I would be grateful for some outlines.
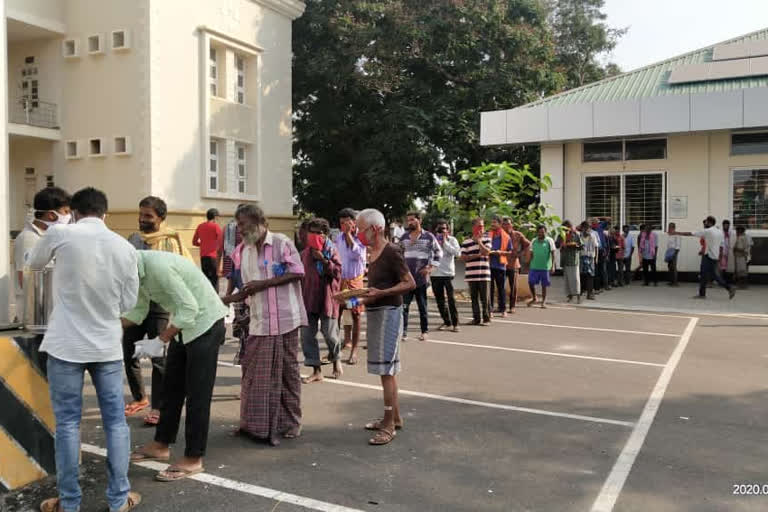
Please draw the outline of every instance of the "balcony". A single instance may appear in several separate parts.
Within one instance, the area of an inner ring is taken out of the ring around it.
[[[13,123],[26,125],[40,128],[55,129],[59,128],[57,111],[58,111],[57,105],[52,103],[22,97],[11,101],[11,105],[9,105],[9,122]]]

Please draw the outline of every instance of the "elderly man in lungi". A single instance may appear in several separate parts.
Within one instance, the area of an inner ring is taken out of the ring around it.
[[[393,441],[397,429],[404,425],[399,409],[396,376],[400,370],[400,360],[399,345],[403,329],[403,295],[415,289],[416,284],[407,266],[399,246],[387,242],[385,238],[386,223],[383,214],[377,210],[367,209],[357,215],[358,238],[370,251],[370,262],[368,274],[369,292],[361,299],[366,306],[367,323],[368,363],[368,373],[380,376],[384,393],[384,416],[365,425],[365,429],[377,431],[368,442],[373,445],[383,445]]]
[[[344,208],[338,214],[341,233],[337,236],[335,244],[340,256],[342,265],[341,272],[341,291],[363,288],[367,256],[365,247],[357,237],[357,229],[355,220],[356,212],[350,208]],[[348,364],[353,365],[357,364],[357,354],[360,335],[361,315],[365,307],[361,304],[346,310],[342,304],[342,324],[344,328],[344,349],[351,344],[351,350],[349,355]]]
[[[241,359],[242,370],[240,426],[237,432],[247,436],[266,440],[276,447],[282,438],[295,438],[301,434],[301,417],[300,398],[301,384],[298,359],[299,328],[308,325],[301,287],[304,271],[300,255],[292,241],[284,235],[269,231],[265,215],[261,208],[252,204],[238,206],[235,216],[243,237],[240,267],[243,281],[243,290],[227,299],[237,301],[248,298],[250,313],[249,336],[245,343]]]

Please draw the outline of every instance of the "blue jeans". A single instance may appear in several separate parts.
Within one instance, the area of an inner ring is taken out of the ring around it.
[[[332,362],[338,361],[340,356],[340,346],[338,336],[339,328],[337,319],[315,313],[307,313],[308,319],[308,325],[301,328],[301,334],[302,348],[304,356],[304,366],[313,367],[321,367],[320,350],[317,338],[318,324],[323,336],[328,349],[328,360]]]
[[[706,296],[706,287],[710,280],[713,280],[730,292],[730,287],[723,278],[718,267],[719,261],[712,259],[706,255],[703,255],[701,259],[700,272],[700,277],[699,296],[704,297]]]
[[[123,360],[98,363],[71,363],[49,356],[47,366],[50,394],[56,422],[55,447],[58,490],[62,509],[66,511],[76,511],[80,508],[82,494],[78,479],[79,473],[80,433],[84,372],[89,372],[96,391],[107,441],[107,467],[108,477],[107,498],[110,510],[117,510],[125,504],[130,488],[128,473],[131,446],[130,431],[125,418],[123,388]]]

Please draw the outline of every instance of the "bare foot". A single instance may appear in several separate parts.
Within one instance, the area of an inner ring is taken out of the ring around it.
[[[321,372],[319,368],[316,368],[312,375],[308,377],[304,377],[301,379],[303,384],[308,384],[316,382],[321,382],[323,381],[323,377]]]
[[[543,301],[540,306],[541,309],[546,309],[547,307],[545,303]]]
[[[531,299],[526,303],[527,307],[529,307],[533,306],[536,302],[536,300],[535,299]]]
[[[358,361],[356,350],[353,350],[350,354],[350,356],[347,362],[347,364],[352,365],[356,365]]]
[[[343,374],[343,370],[339,360],[333,362],[333,368],[332,377],[337,380],[340,379]]]
[[[135,450],[130,457],[132,461],[139,461],[153,459],[168,460],[170,457],[170,449],[168,445],[164,445],[154,441],[153,441]]]

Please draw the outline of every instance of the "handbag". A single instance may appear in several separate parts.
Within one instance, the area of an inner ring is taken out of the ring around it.
[[[668,248],[665,253],[664,260],[667,264],[673,261],[677,252],[677,250],[673,248]]]

